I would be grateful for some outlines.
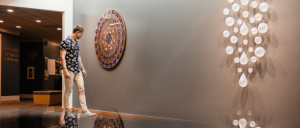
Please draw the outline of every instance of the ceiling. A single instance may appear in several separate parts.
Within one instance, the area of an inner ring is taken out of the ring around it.
[[[42,10],[25,8],[15,7],[4,6],[0,6],[0,20],[3,20],[3,23],[0,23],[0,27],[3,28],[20,32],[20,36],[23,38],[39,38],[55,40],[61,40],[62,38],[62,32],[61,30],[57,30],[57,28],[62,28],[62,12],[58,12]],[[9,9],[13,9],[14,12],[10,12],[6,11]],[[41,22],[37,24],[36,20],[41,20]],[[16,26],[21,26],[21,28],[16,28]]]

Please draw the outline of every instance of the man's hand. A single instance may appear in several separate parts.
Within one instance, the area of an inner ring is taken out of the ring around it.
[[[71,79],[69,72],[66,70],[64,70],[64,75],[66,79]]]
[[[85,70],[82,70],[83,76],[86,77],[87,77],[87,74]]]

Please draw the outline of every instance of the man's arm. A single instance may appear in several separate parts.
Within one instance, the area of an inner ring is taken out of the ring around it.
[[[85,76],[86,78],[87,74],[82,63],[81,57],[79,52],[78,58],[81,68],[84,78]]]
[[[71,79],[71,78],[68,72],[66,65],[66,59],[65,61],[66,51],[64,50],[60,50],[60,57],[62,64],[64,75],[67,79]]]

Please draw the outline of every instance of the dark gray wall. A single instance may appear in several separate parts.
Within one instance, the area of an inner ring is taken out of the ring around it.
[[[224,53],[228,40],[224,38],[222,34],[225,29],[229,29],[225,24],[226,16],[222,13],[224,8],[232,7],[226,0],[133,0],[126,1],[102,0],[92,0],[88,1],[74,0],[74,25],[80,24],[86,29],[81,41],[81,56],[88,75],[85,79],[85,84],[88,108],[93,109],[112,108],[120,112],[125,113],[199,121],[207,127],[214,128],[231,127],[234,119],[246,118],[248,121],[255,120],[259,126],[269,128],[298,127],[300,115],[300,78],[300,62],[299,57],[300,53],[299,34],[300,27],[299,0],[267,0],[270,6],[267,17],[270,29],[268,33],[266,57],[260,59],[263,63],[246,88],[241,88],[237,82],[240,76],[237,72],[232,58]],[[97,22],[104,12],[109,9],[115,9],[122,13],[127,27],[127,39],[126,50],[122,60],[116,69],[108,71],[101,67],[96,57],[94,47],[94,33]],[[77,92],[74,86],[74,107],[79,106]],[[248,110],[254,111],[252,117],[246,114]],[[237,110],[243,111],[241,116],[236,115]],[[177,127],[171,125],[162,127]]]
[[[1,95],[4,96],[19,95],[19,84],[20,68],[20,41],[19,36],[9,34],[2,32],[0,32],[1,35],[2,33],[2,58],[1,56],[2,62],[2,69],[1,75],[2,73],[1,80]],[[3,57],[5,57],[4,53],[10,53],[19,55],[17,57],[17,58],[19,61],[17,62],[13,62],[3,61]],[[13,48],[17,49],[19,51],[16,53],[12,52],[3,50],[4,47]]]

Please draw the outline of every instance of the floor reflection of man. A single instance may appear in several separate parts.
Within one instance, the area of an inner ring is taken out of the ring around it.
[[[78,114],[78,111],[72,112],[68,109],[66,109],[65,113],[61,113],[61,117],[59,121],[59,124],[60,128],[78,128],[78,121],[80,117],[80,114]]]

